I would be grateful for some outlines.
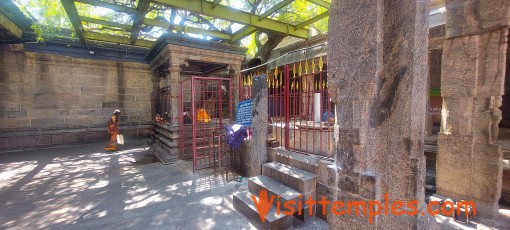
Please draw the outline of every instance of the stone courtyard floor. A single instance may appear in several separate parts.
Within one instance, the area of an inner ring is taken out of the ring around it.
[[[232,195],[237,191],[246,190],[246,184],[233,181],[227,183],[223,175],[216,175],[212,172],[203,172],[193,175],[191,166],[188,162],[180,161],[170,165],[162,165],[147,151],[147,147],[142,139],[126,140],[126,145],[120,147],[119,151],[111,153],[102,150],[106,142],[100,142],[35,150],[0,153],[0,229],[180,229],[255,229],[246,218],[235,211],[232,204]],[[482,225],[457,223],[450,218],[436,216],[438,222],[443,223],[441,229],[489,229]],[[496,229],[510,229],[510,207],[505,206],[500,210],[501,216],[497,219]],[[304,224],[296,224],[295,229],[328,229],[327,223],[315,218]]]
[[[116,153],[109,153],[102,149],[107,141],[47,149],[0,153],[0,229],[178,229],[254,229],[247,219],[236,212],[232,204],[232,194],[239,190],[246,189],[246,185],[233,181],[227,183],[224,177],[210,172],[193,175],[189,162],[179,161],[168,166],[154,161],[142,139],[129,140]],[[297,229],[327,229],[327,223],[318,219],[313,219]]]

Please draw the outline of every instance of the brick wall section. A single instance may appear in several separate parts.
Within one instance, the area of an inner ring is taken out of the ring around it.
[[[121,127],[125,136],[144,136],[150,134],[151,107],[150,109],[151,75],[148,65],[137,63],[102,61],[90,59],[81,59],[42,53],[24,52],[22,45],[2,45],[0,49],[0,150],[15,148],[62,144],[84,141],[99,140],[108,140],[108,135],[106,129],[106,124],[114,109],[119,108],[125,113],[120,117]]]

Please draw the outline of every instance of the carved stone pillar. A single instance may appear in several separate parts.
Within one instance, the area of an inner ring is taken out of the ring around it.
[[[153,88],[151,96],[151,101],[152,115],[153,119],[156,113],[160,113],[160,108],[159,91],[160,87],[161,77],[162,74],[158,72],[154,72],[153,75],[153,77],[151,79],[153,84]]]
[[[180,68],[181,63],[176,64],[178,65],[174,64],[172,65],[168,68],[169,72],[167,79],[167,83],[170,88],[170,111],[168,115],[167,114],[168,119],[172,125],[178,125],[178,112],[179,108],[178,104],[179,102],[180,88],[180,83],[179,85],[180,80],[181,66]]]
[[[328,211],[328,222],[331,229],[434,229],[434,219],[426,213],[424,189],[425,179],[425,160],[423,148],[423,142],[425,130],[425,113],[427,96],[428,1],[416,0],[333,0],[331,3],[328,40],[328,89],[336,108],[335,138],[336,142],[336,164],[328,169],[328,192],[329,200],[343,202],[344,206],[341,210],[346,211],[348,202],[362,202],[378,201],[383,204],[415,201],[416,215],[381,214],[370,218],[364,215],[339,215]],[[369,210],[382,212],[383,207],[367,206]]]
[[[232,87],[233,97],[233,105],[235,105],[233,108],[233,113],[235,113],[237,106],[239,102],[239,94],[240,89],[239,80],[241,73],[240,74],[241,69],[241,65],[229,65],[228,68],[231,74]]]
[[[498,202],[501,193],[502,179],[502,155],[501,144],[491,141],[490,134],[498,130],[494,123],[499,123],[499,116],[493,116],[501,113],[499,109],[501,96],[504,92],[504,82],[508,27],[510,23],[510,2],[498,0],[482,0],[465,1],[447,0],[446,38],[443,45],[443,52],[441,86],[441,92],[443,99],[441,130],[438,139],[437,173],[436,180],[438,194],[458,200],[462,199],[475,202],[477,214],[475,218],[482,222],[490,225],[498,214]]]

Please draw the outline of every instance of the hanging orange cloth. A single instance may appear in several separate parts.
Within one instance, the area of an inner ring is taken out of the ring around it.
[[[207,123],[210,121],[210,117],[207,112],[204,108],[200,108],[197,113],[197,118],[196,118],[198,122],[202,122]]]

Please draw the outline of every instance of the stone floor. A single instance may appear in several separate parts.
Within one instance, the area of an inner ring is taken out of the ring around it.
[[[190,165],[186,162],[181,161],[171,165],[164,165],[154,161],[153,156],[147,152],[143,140],[126,140],[127,144],[114,153],[108,153],[103,150],[105,143],[93,143],[40,150],[29,150],[16,152],[0,153],[0,229],[39,229],[43,228],[76,229],[253,229],[246,219],[235,211],[232,204],[232,194],[247,187],[234,181],[227,183],[224,178],[211,172],[193,175]],[[318,219],[312,220],[295,228],[300,229],[327,229],[327,223]]]
[[[224,178],[211,172],[203,172],[193,176],[191,164],[181,161],[167,166],[153,160],[142,139],[126,140],[127,144],[114,153],[105,152],[103,148],[105,143],[93,143],[38,150],[28,150],[16,152],[0,153],[0,229],[38,229],[43,228],[58,229],[255,229],[243,216],[239,215],[232,207],[232,194],[237,191],[246,189],[246,183],[226,182]],[[439,216],[435,218],[440,222],[443,229],[490,229],[480,224],[464,224]],[[496,224],[496,229],[510,229],[510,206],[503,206]],[[296,224],[295,229],[328,229],[327,223],[318,219],[314,219],[304,224]]]

